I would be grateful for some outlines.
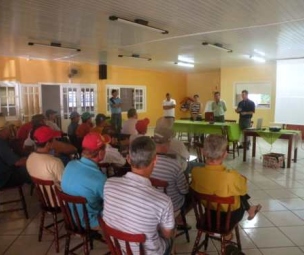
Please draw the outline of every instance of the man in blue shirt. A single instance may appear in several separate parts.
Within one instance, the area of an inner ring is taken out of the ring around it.
[[[122,106],[121,100],[122,99],[118,98],[118,91],[115,89],[113,89],[111,93],[112,95],[112,96],[109,100],[110,109],[111,113],[111,123],[118,133],[121,131],[122,122],[121,111],[121,104]]]
[[[103,207],[104,187],[106,180],[106,175],[99,170],[97,163],[104,159],[105,151],[105,144],[109,142],[100,134],[95,132],[91,132],[84,137],[82,144],[83,151],[82,152],[82,156],[80,160],[75,160],[68,163],[63,173],[61,185],[63,191],[69,195],[86,197],[87,201],[87,208],[91,229],[100,229],[98,221],[98,217],[102,214]],[[79,208],[80,219],[82,220],[82,225],[85,226],[82,215],[82,209]]]
[[[247,90],[243,90],[242,93],[242,98],[243,100],[239,102],[237,109],[235,109],[235,112],[239,114],[239,125],[241,130],[243,130],[250,127],[251,125],[251,119],[254,112],[255,114],[255,103],[248,98],[248,92]],[[248,145],[249,147],[249,143],[247,143]],[[239,147],[242,148],[242,146]]]

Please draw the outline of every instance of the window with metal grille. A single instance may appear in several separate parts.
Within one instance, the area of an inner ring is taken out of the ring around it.
[[[0,111],[2,115],[12,119],[20,117],[19,116],[19,106],[18,83],[14,82],[8,82],[2,81],[4,82],[0,82]]]

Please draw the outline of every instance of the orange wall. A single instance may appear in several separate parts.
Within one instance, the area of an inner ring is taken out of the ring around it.
[[[187,95],[191,97],[196,94],[200,95],[200,100],[203,106],[202,110],[204,110],[206,102],[210,100],[213,100],[213,92],[216,91],[220,91],[220,70],[216,70],[212,71],[208,71],[199,73],[189,73],[187,76]]]
[[[153,71],[138,69],[125,68],[113,66],[108,66],[108,80],[98,80],[98,65],[87,64],[83,63],[73,63],[72,65],[80,69],[81,73],[78,78],[73,78],[71,83],[89,83],[98,85],[98,111],[105,113],[106,107],[105,97],[107,84],[116,85],[142,85],[147,87],[147,113],[141,113],[139,117],[149,117],[151,121],[150,125],[154,125],[157,118],[162,116],[162,102],[167,92],[171,93],[173,98],[177,101],[176,117],[179,118],[185,114],[179,111],[179,102],[183,99],[186,94],[187,88],[187,79],[186,74],[178,72],[169,72]],[[69,63],[67,62],[32,60],[28,61],[26,59],[16,58],[0,57],[0,80],[15,80],[21,83],[36,84],[39,82],[50,83],[69,83],[68,74],[69,69]]]
[[[253,117],[254,122],[256,123],[257,118],[263,118],[263,125],[267,125],[274,121],[275,94],[276,76],[276,68],[275,64],[263,64],[255,66],[248,67],[230,68],[221,68],[221,98],[225,100],[227,104],[228,109],[226,115],[226,119],[238,119],[238,115],[234,111],[235,107],[234,104],[234,84],[238,82],[268,82],[272,85],[271,100],[271,109],[257,109]],[[250,97],[250,90],[249,92],[249,99]]]

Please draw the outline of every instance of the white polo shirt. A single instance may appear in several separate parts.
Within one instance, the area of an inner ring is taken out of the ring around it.
[[[173,109],[164,110],[164,117],[175,117],[175,108],[171,108]],[[163,102],[163,106],[169,106],[176,105],[176,101],[174,99],[170,99],[168,102],[166,99]]]

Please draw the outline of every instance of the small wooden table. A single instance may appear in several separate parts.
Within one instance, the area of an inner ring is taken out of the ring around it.
[[[256,138],[259,137],[263,137],[263,133],[267,134],[271,136],[272,135],[277,139],[284,139],[288,140],[288,144],[287,163],[287,168],[290,168],[291,166],[292,151],[293,141],[295,139],[301,139],[301,131],[295,130],[283,130],[279,132],[275,132],[256,130],[244,130],[243,132],[244,136],[244,140],[243,157],[243,161],[246,162],[247,154],[247,138],[251,136],[253,137],[252,153],[252,157],[256,157]],[[297,160],[297,142],[294,147],[294,161],[296,164]]]

